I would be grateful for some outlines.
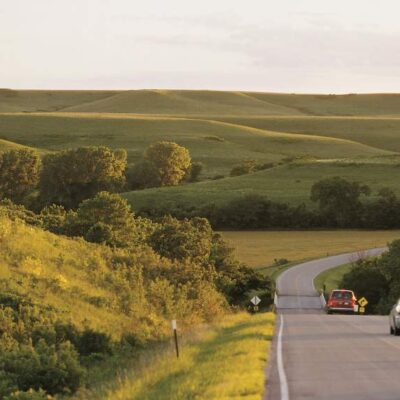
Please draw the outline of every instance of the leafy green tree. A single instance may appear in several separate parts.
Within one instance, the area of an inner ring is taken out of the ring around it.
[[[127,155],[125,150],[121,150],[113,151],[106,147],[84,147],[80,148],[67,150],[52,154],[46,155],[43,160],[43,167],[40,182],[40,189],[42,200],[48,204],[57,204],[65,206],[67,208],[75,208],[84,200],[93,196],[98,192],[107,190],[112,192],[120,190],[125,185],[125,171],[127,163]]]
[[[344,275],[340,284],[340,287],[346,289],[353,290],[358,298],[365,297],[367,298],[369,303],[367,309],[370,312],[375,312],[379,303],[383,297],[387,296],[389,286],[387,281],[379,266],[379,262],[377,258],[370,260],[361,260],[354,264],[350,271]]]
[[[158,172],[161,186],[172,186],[177,185],[182,181],[190,167],[191,163],[191,158],[189,152],[186,148],[173,142],[161,141],[153,144],[145,151],[145,159],[152,163]]]
[[[325,178],[317,182],[311,187],[311,200],[318,203],[320,212],[326,219],[329,224],[341,227],[348,227],[360,225],[360,219],[362,215],[363,206],[360,200],[361,195],[370,195],[370,189],[367,185],[363,185],[357,182],[350,182],[341,177]]]
[[[370,202],[365,206],[365,211],[364,226],[368,228],[379,229],[393,229],[400,226],[400,201],[392,190],[388,188],[382,188],[378,193],[378,199]]]
[[[21,149],[17,150],[11,150],[0,154],[0,197],[9,199],[16,203],[22,203],[28,194],[37,187],[39,181],[41,162],[40,158],[36,152],[28,149]]]
[[[191,220],[186,219],[181,221],[168,217],[163,220],[158,229],[150,236],[149,241],[150,246],[160,255],[169,259],[182,261],[187,260],[200,263],[207,263],[211,254],[212,236],[212,230],[208,220],[201,218],[194,218]]]
[[[127,201],[116,194],[112,194],[107,192],[100,192],[94,198],[83,201],[80,205],[76,213],[71,214],[68,221],[70,234],[78,236],[82,236],[89,241],[104,243],[112,246],[123,247],[127,247],[134,243],[138,240],[138,236],[137,227],[134,216]]]
[[[129,169],[127,173],[127,182],[129,189],[134,190],[138,190],[152,187],[156,187],[160,186],[161,182],[160,176],[158,171],[154,164],[147,160],[142,160]]]
[[[42,221],[43,228],[57,234],[64,234],[64,229],[67,213],[63,206],[55,205],[54,204],[43,208],[40,214],[40,217]]]

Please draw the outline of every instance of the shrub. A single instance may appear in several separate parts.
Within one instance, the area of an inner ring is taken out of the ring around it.
[[[81,334],[80,338],[78,348],[80,354],[86,356],[95,353],[111,354],[111,338],[104,333],[98,332],[91,329],[87,329]]]
[[[49,395],[44,391],[40,388],[38,391],[31,389],[25,392],[21,391],[17,391],[8,396],[4,396],[4,400],[49,400],[53,399],[53,397]]]

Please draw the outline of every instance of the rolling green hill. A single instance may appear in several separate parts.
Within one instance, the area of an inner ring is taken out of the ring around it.
[[[238,125],[248,126],[260,129],[275,131],[340,138],[354,141],[378,148],[393,151],[400,151],[400,118],[372,117],[325,117],[295,116],[270,116],[268,117],[234,117],[216,118],[219,120]]]
[[[374,163],[372,159],[369,163],[316,162],[304,162],[285,165],[268,170],[246,175],[213,181],[208,181],[174,187],[157,188],[131,192],[124,194],[131,204],[133,208],[137,210],[144,206],[164,206],[181,204],[199,206],[213,203],[220,205],[230,200],[247,195],[259,194],[267,197],[272,200],[281,201],[295,205],[303,202],[310,204],[309,195],[312,184],[323,178],[338,176],[368,184],[375,191],[385,187],[393,188],[398,195],[400,195],[400,168],[398,163]]]
[[[34,114],[15,113],[17,114],[0,114],[0,137],[24,145],[50,150],[59,150],[70,147],[93,145],[106,145],[112,148],[124,148],[128,150],[129,162],[135,162],[140,158],[148,145],[157,140],[169,140],[174,141],[188,148],[194,160],[201,161],[206,165],[206,173],[210,176],[217,174],[228,174],[231,167],[245,159],[254,159],[260,162],[278,161],[286,156],[308,156],[325,159],[343,157],[348,158],[382,156],[391,155],[391,152],[375,148],[346,139],[324,136],[297,134],[269,131],[217,121],[169,117],[153,117],[107,114],[58,113]]]
[[[171,188],[154,189],[125,194],[135,208],[151,203],[160,204],[187,202],[196,205],[211,202],[220,203],[241,195],[258,193],[273,199],[296,203],[308,200],[309,189],[314,182],[324,177],[338,175],[367,183],[375,190],[385,186],[393,187],[399,194],[399,171],[397,166],[400,162],[400,94],[334,95],[313,95],[243,92],[172,90],[92,91],[17,91],[0,89],[0,149],[21,145],[48,151],[80,146],[99,145],[127,149],[130,163],[138,161],[149,144],[158,140],[169,140],[188,147],[194,160],[204,162],[203,182]],[[247,159],[253,159],[260,163],[280,162],[284,164],[269,170],[245,176],[215,180],[206,180],[218,175],[228,176],[231,167]],[[308,161],[287,164],[287,157],[302,157]]]
[[[142,90],[108,91],[20,91],[5,89],[0,89],[0,112],[15,112],[54,111],[61,110],[67,112],[99,112],[180,115],[229,115],[233,116],[242,115],[310,115],[365,116],[369,115],[394,116],[400,115],[400,94],[382,94],[312,95],[248,92],[205,91],[183,90]]]

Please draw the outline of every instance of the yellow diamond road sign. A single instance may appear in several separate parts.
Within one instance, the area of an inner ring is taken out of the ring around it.
[[[367,299],[364,297],[362,297],[362,298],[358,300],[358,303],[362,306],[360,307],[365,307],[368,303]]]

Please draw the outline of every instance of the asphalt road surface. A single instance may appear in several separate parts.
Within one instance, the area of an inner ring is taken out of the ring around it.
[[[323,312],[321,301],[313,285],[313,278],[324,270],[355,260],[360,256],[375,255],[380,253],[385,249],[376,249],[368,252],[347,254],[304,263],[289,269],[280,276],[277,282],[277,288],[279,292],[277,326],[271,354],[271,360],[265,397],[269,400],[298,400],[303,399],[334,400],[373,400],[400,399],[400,337],[390,336],[388,320],[386,316],[328,315]]]

